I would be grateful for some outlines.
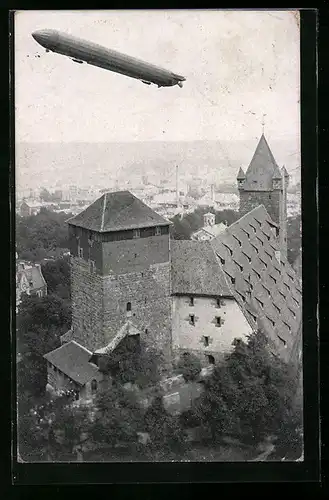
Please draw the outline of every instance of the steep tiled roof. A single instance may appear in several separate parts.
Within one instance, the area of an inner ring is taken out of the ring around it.
[[[117,334],[109,344],[103,348],[101,348],[95,351],[95,354],[110,354],[119,344],[123,339],[124,338],[129,335],[136,335],[140,334],[140,332],[133,324],[129,319],[120,329]]]
[[[80,213],[66,221],[72,225],[99,232],[105,232],[137,228],[167,225],[171,223],[158,214],[136,197],[128,191],[119,191],[121,192],[106,193]]]
[[[301,309],[302,305],[301,288],[298,277],[284,256],[280,255],[280,263],[277,259],[279,248],[278,242],[275,232],[276,224],[272,222],[264,206],[260,205],[227,228],[225,232],[214,239],[210,242],[220,260],[221,265],[233,294],[253,327],[262,326],[274,347],[284,358],[289,357],[301,320]]]
[[[278,179],[282,178],[280,170],[275,160],[264,135],[262,135],[258,144],[256,150],[245,175],[245,179],[243,189],[255,191],[261,191],[272,190],[272,182],[273,178]]]
[[[81,385],[85,385],[89,381],[93,379],[98,373],[98,367],[88,362],[93,354],[88,350],[73,340],[43,356],[45,359],[70,378]]]
[[[237,178],[238,180],[242,180],[245,179],[245,174],[241,167],[240,167]]]
[[[232,294],[227,285],[223,272],[218,264],[218,260],[209,242],[202,242],[187,240],[171,240],[171,262],[172,294],[190,294],[216,296],[231,296]]]

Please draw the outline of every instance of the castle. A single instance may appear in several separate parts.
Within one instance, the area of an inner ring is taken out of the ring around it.
[[[78,397],[87,397],[95,391],[106,375],[113,353],[128,342],[137,348],[155,349],[163,355],[165,373],[170,374],[172,363],[184,352],[196,354],[204,367],[220,362],[224,354],[230,351],[235,338],[247,339],[250,334],[260,328],[266,333],[272,353],[287,360],[292,359],[297,362],[301,359],[301,319],[302,293],[299,279],[287,260],[287,235],[286,194],[289,178],[284,166],[280,171],[263,134],[246,173],[240,168],[237,179],[240,196],[240,219],[208,241],[172,240],[170,236],[170,222],[156,213],[128,191],[106,193],[82,212],[68,221],[70,241],[71,267],[72,328],[62,338],[62,346],[46,355],[48,370],[48,385],[56,391],[73,386]]]

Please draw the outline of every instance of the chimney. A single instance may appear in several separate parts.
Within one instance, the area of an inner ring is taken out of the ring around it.
[[[215,195],[214,186],[215,185],[211,184],[211,200],[214,205],[215,199]]]

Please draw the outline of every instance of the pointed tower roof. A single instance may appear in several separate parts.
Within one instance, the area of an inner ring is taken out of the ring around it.
[[[245,180],[244,189],[252,191],[272,191],[272,184],[273,176],[279,175],[280,180],[282,178],[281,173],[268,144],[265,138],[264,134],[262,134],[254,154],[245,175]]]
[[[105,193],[98,199],[83,211],[67,221],[69,225],[77,226],[82,228],[99,232],[107,232],[147,227],[169,225],[170,222],[158,214],[136,197],[128,191],[118,191],[120,192]]]
[[[284,178],[288,178],[290,177],[289,174],[286,169],[284,165],[281,170],[282,174],[282,175]]]
[[[278,180],[278,179],[282,180],[283,176],[277,164],[274,169],[273,175],[272,178],[274,180]]]
[[[237,180],[244,180],[245,178],[245,174],[241,167],[240,168],[237,176]]]

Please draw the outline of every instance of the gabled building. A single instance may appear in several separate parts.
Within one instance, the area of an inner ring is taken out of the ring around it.
[[[22,294],[26,293],[25,294],[33,296],[43,297],[47,295],[47,285],[42,273],[41,266],[40,264],[29,263],[24,261],[17,261],[16,266],[16,304],[18,307],[21,301]]]
[[[225,230],[227,226],[223,223],[215,224],[215,214],[209,212],[204,215],[204,226],[200,229],[194,232],[191,236],[191,240],[198,241],[208,241],[212,239],[221,233]]]

